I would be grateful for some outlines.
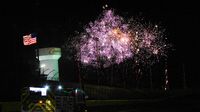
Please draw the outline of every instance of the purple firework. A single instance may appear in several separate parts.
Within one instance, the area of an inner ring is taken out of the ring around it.
[[[144,63],[151,62],[150,57],[156,57],[156,59],[161,56],[166,56],[165,54],[165,50],[167,47],[167,43],[166,45],[162,35],[162,30],[161,32],[156,24],[154,27],[149,27],[152,25],[150,25],[146,27],[140,23],[138,22],[125,22],[125,20],[121,17],[116,15],[115,16],[113,11],[111,10],[105,10],[103,13],[101,18],[89,23],[89,25],[84,29],[86,30],[77,36],[81,39],[80,40],[76,45],[76,48],[78,52],[77,58],[80,61],[84,64],[98,67],[102,66],[107,67],[112,64],[116,63],[118,64],[129,58],[133,58],[137,62]]]
[[[103,17],[98,20],[94,21],[93,23],[91,22],[87,28],[86,26],[85,32],[83,32],[80,36],[81,40],[79,48],[79,57],[78,57],[82,63],[86,64],[90,64],[94,66],[99,66],[101,63],[104,67],[108,66],[113,63],[120,63],[126,59],[131,57],[133,56],[133,52],[132,37],[131,33],[128,27],[129,25],[124,23],[123,17],[115,16],[112,10],[107,10],[103,13]]]

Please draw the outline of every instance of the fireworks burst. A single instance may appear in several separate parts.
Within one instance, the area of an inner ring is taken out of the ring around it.
[[[109,10],[103,13],[103,17],[100,19],[90,23],[88,27],[86,27],[85,32],[80,35],[81,40],[80,45],[78,49],[80,54],[78,58],[81,62],[95,66],[98,66],[103,65],[104,67],[108,66],[113,63],[120,63],[126,59],[132,57],[133,53],[132,52],[134,46],[132,44],[132,36],[129,28],[128,27],[129,25],[124,23],[124,22],[123,18],[114,15],[113,11]]]
[[[123,18],[119,16],[114,14],[115,13],[111,10],[105,10],[100,18],[100,19],[95,20],[94,22],[90,22],[83,32],[78,35],[80,41],[76,42],[75,47],[76,45],[76,50],[78,51],[77,58],[80,61],[84,64],[89,65],[91,65],[97,67],[104,66],[102,67],[107,67],[115,63],[119,64],[120,63],[127,59],[132,58],[134,59],[137,64],[138,62],[147,63],[148,61],[152,62],[151,57],[155,57],[157,59],[161,56],[165,56],[165,50],[167,47],[163,38],[162,32],[159,29],[157,25],[150,27],[151,25],[146,26],[141,24],[142,23],[134,22],[126,22]]]
[[[170,45],[166,44],[166,41],[163,35],[163,30],[160,30],[157,25],[153,26],[151,25],[144,27],[146,26],[139,24],[141,25],[136,25],[137,27],[133,26],[136,24],[133,24],[132,29],[135,33],[135,37],[133,37],[135,40],[135,46],[136,50],[135,51],[135,55],[134,60],[135,58],[136,63],[148,64],[152,64],[156,62],[157,61],[159,61],[160,57],[165,57],[167,56],[166,52],[169,46]]]

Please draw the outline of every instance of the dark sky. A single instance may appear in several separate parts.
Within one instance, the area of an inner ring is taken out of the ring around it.
[[[102,6],[106,4],[110,7],[116,10],[117,13],[123,16],[141,16],[150,21],[157,23],[161,23],[166,29],[166,35],[171,43],[172,43],[175,50],[170,53],[168,65],[170,69],[171,77],[173,84],[178,86],[182,85],[175,82],[181,82],[174,79],[180,79],[182,71],[181,67],[183,62],[185,65],[185,71],[187,75],[187,79],[188,85],[192,88],[199,88],[200,76],[198,69],[199,59],[199,43],[199,21],[200,19],[197,4],[192,2],[187,2],[157,1],[153,2],[149,1],[141,1],[139,0],[134,2],[130,0],[85,0],[72,0],[64,2],[34,0],[25,2],[15,1],[7,1],[1,4],[1,25],[1,29],[2,33],[1,38],[1,76],[0,80],[1,94],[1,99],[17,99],[18,93],[14,92],[19,90],[28,76],[28,69],[26,65],[26,58],[29,56],[33,49],[32,47],[24,47],[22,41],[22,36],[33,32],[38,34],[39,42],[39,47],[52,46],[60,46],[63,44],[67,37],[74,34],[75,31],[81,31],[83,26],[84,25],[98,17],[102,10]]]

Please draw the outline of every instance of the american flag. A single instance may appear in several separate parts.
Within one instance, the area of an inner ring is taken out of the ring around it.
[[[27,35],[23,36],[23,44],[26,45],[30,45],[38,43],[37,42],[37,37],[32,36],[32,34]]]

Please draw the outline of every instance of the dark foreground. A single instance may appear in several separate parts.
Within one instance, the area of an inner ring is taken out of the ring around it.
[[[86,100],[87,108],[86,112],[200,112],[200,95],[198,94],[193,94],[191,95],[187,95],[175,97],[171,97],[156,99],[135,99],[129,100],[131,99],[125,100]],[[0,107],[0,112],[20,112],[20,102],[1,102]]]
[[[121,104],[109,105],[105,106],[101,105],[102,106],[89,106],[87,110],[89,112],[200,112],[200,97],[198,96],[185,96],[183,97],[169,98],[165,99],[155,100],[135,100],[129,101],[129,103],[125,105]]]

